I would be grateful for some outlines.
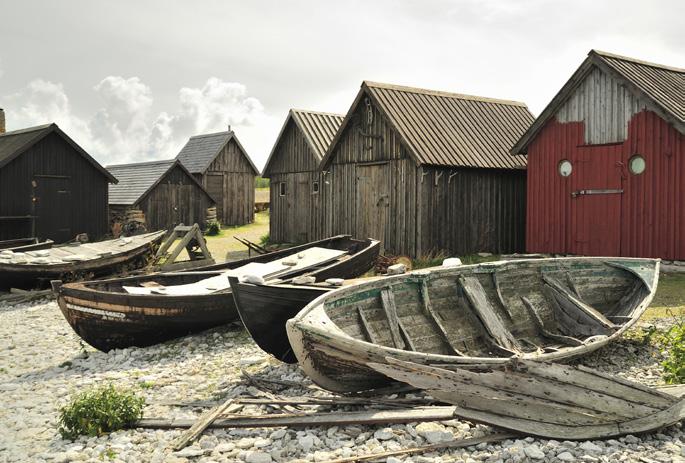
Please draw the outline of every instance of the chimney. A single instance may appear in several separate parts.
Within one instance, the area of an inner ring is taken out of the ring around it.
[[[5,133],[6,129],[5,122],[5,114],[3,109],[1,107],[0,109],[0,134]]]
[[[231,126],[229,123],[228,128],[228,132],[231,132]]]

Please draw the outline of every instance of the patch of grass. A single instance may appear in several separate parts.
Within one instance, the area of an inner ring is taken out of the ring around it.
[[[650,306],[645,313],[643,319],[656,318],[685,317],[685,273],[661,273],[660,276],[656,294]]]
[[[672,326],[664,333],[659,336],[659,340],[664,349],[667,353],[667,358],[660,363],[664,369],[663,378],[667,384],[679,384],[685,382],[685,319],[680,322]]]
[[[260,237],[259,244],[262,246],[268,246],[270,243],[270,236],[268,233]]]
[[[99,453],[99,459],[104,462],[105,458],[109,460],[114,460],[117,456],[116,452],[111,448],[107,448],[107,449]]]
[[[270,185],[270,179],[261,177],[262,176],[257,176],[255,179],[255,188],[258,189],[268,189]]]
[[[110,383],[109,385],[85,391],[79,394],[67,405],[60,409],[59,424],[59,431],[62,437],[66,439],[75,440],[79,435],[94,436],[99,436],[125,427],[133,424],[142,417],[142,411],[144,403],[144,399],[137,396],[133,393],[123,389],[117,389]]]
[[[139,385],[142,389],[150,389],[154,387],[154,382],[150,381],[142,381],[144,382],[140,382]]]

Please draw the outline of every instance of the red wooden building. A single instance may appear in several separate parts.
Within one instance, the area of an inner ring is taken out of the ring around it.
[[[685,70],[645,62],[592,50],[586,59],[513,148],[511,154],[528,154],[526,246],[528,252],[593,255],[655,257],[685,261]]]

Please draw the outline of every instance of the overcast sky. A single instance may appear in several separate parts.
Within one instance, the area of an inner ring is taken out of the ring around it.
[[[295,1],[94,1],[62,1],[0,0],[0,106],[6,109],[8,131],[54,121],[103,164],[173,158],[191,135],[225,130],[229,122],[257,165],[261,169],[290,107],[346,113],[363,79],[526,102],[536,116],[593,48],[685,68],[685,1],[625,1],[581,0],[557,2],[539,0]]]

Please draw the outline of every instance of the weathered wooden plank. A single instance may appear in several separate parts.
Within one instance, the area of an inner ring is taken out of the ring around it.
[[[529,311],[531,317],[537,326],[540,332],[543,336],[560,342],[566,345],[573,346],[578,346],[583,344],[583,342],[573,337],[556,334],[549,331],[545,328],[543,320],[540,317],[533,303],[529,299],[522,295],[521,299],[525,306]]]
[[[376,335],[375,331],[371,326],[364,313],[361,307],[357,307],[357,310],[363,331],[369,341],[375,344],[381,344],[381,339]]]
[[[354,412],[313,413],[291,414],[275,414],[252,416],[235,415],[222,417],[213,421],[208,427],[213,428],[246,428],[279,427],[287,426],[294,427],[329,426],[359,424],[367,425],[435,421],[442,421],[454,418],[455,406],[432,406],[430,407],[416,407],[392,410],[373,410]],[[140,420],[131,427],[136,428],[168,429],[183,428],[188,428],[195,424],[195,420],[181,419],[172,420],[152,418]]]
[[[381,291],[381,296],[382,306],[389,324],[392,339],[395,347],[401,349],[405,349],[405,344],[400,333],[399,323],[396,308],[394,297],[391,288],[386,288]]]
[[[453,354],[462,356],[463,355],[451,340],[450,336],[445,328],[438,315],[433,308],[430,297],[428,288],[428,284],[424,278],[421,283],[421,296],[424,309],[438,330],[448,348]]]
[[[460,276],[459,283],[476,313],[482,322],[488,332],[501,347],[514,352],[520,351],[520,346],[510,331],[505,326],[499,315],[489,301],[485,292],[476,277],[472,276]]]
[[[179,450],[185,447],[194,440],[223,413],[231,408],[231,406],[239,408],[242,407],[234,405],[232,398],[210,410],[204,414],[185,432],[174,441],[173,441],[171,445],[174,450]]]

